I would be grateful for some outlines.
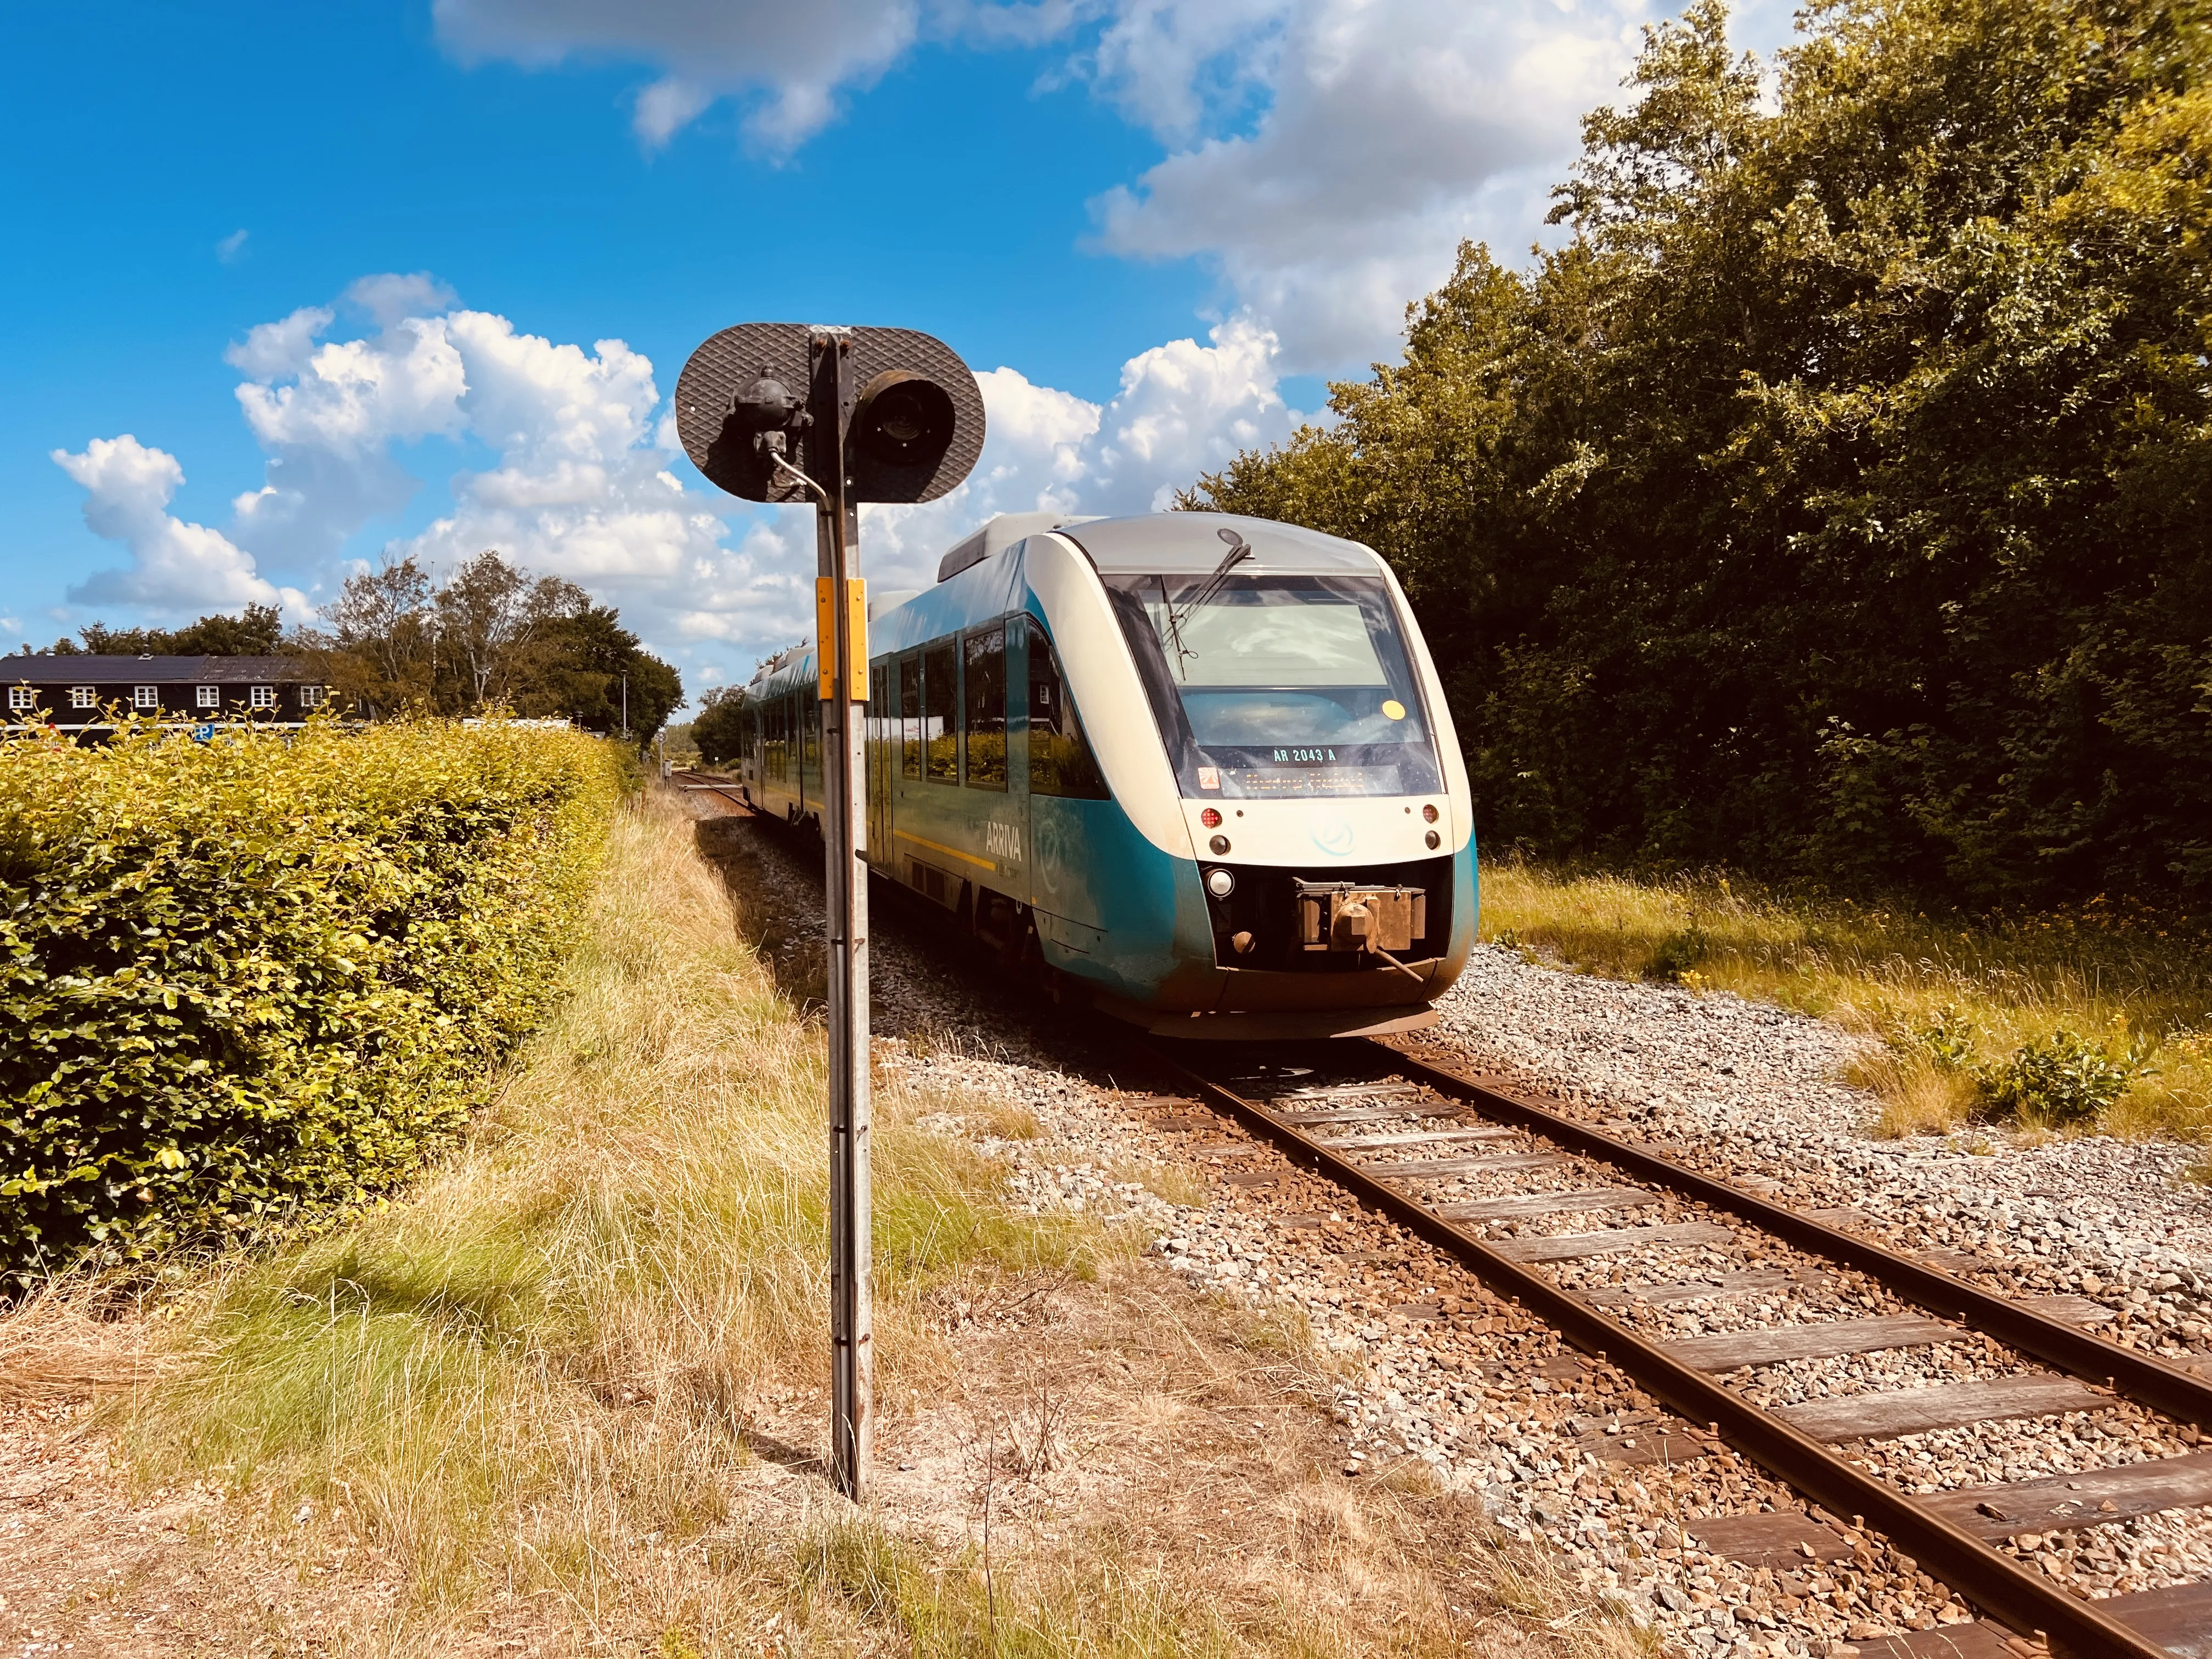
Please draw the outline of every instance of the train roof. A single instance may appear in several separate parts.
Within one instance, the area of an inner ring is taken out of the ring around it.
[[[1373,574],[1379,565],[1377,556],[1359,544],[1288,524],[1220,514],[1177,512],[1091,520],[1058,532],[1080,547],[1101,574],[1206,574],[1219,564],[1231,543],[1220,533],[1225,530],[1251,545],[1252,557],[1238,566],[1243,573]]]
[[[939,562],[939,586],[990,561],[1032,535],[1057,533],[1079,547],[1095,568],[1103,574],[1206,574],[1218,566],[1230,544],[1224,530],[1250,546],[1251,556],[1237,567],[1241,574],[1372,574],[1382,568],[1379,556],[1360,544],[1289,524],[1223,514],[1171,512],[1115,518],[1091,518],[1042,513],[998,515],[949,550]],[[777,654],[758,671],[748,689],[782,679],[804,678],[814,648],[811,639]],[[888,594],[871,608],[871,624],[934,590]]]

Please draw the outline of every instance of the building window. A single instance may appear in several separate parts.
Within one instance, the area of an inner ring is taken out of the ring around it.
[[[319,685],[303,685],[299,688],[299,700],[302,708],[315,708],[323,706],[325,699],[325,688]]]
[[[34,688],[24,684],[9,688],[9,706],[11,711],[20,712],[33,710],[36,707],[36,693]]]
[[[86,686],[71,687],[69,694],[70,708],[79,709],[89,709],[96,707],[96,695],[94,687]]]
[[[219,709],[221,706],[221,691],[219,687],[212,684],[203,684],[196,687],[195,696],[196,706],[202,709]]]
[[[255,709],[273,709],[276,705],[276,688],[269,685],[254,685],[250,688],[249,706]]]
[[[149,685],[138,685],[134,687],[132,702],[134,708],[142,710],[158,709],[160,706],[159,687]]]

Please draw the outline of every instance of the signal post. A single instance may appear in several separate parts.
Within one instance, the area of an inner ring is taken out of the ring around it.
[[[981,448],[985,420],[976,381],[956,354],[930,336],[900,329],[749,323],[722,331],[695,350],[678,382],[678,434],[695,465],[720,489],[753,501],[812,502],[817,511],[816,635],[821,720],[827,939],[832,1389],[830,1460],[835,1484],[855,1502],[868,1496],[873,1414],[870,1176],[870,1033],[867,960],[866,821],[868,656],[865,586],[858,570],[860,502],[921,502],[944,495],[968,476]]]

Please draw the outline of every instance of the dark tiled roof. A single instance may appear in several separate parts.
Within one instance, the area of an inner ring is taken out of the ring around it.
[[[320,683],[315,665],[302,659],[282,657],[192,656],[142,657],[83,654],[72,656],[24,655],[0,658],[0,683],[51,684],[212,684],[230,685]]]

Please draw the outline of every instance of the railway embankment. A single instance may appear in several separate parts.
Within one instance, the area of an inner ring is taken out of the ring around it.
[[[1969,1602],[1880,1535],[1807,1507],[1801,1495],[1489,1292],[1455,1261],[1147,1073],[1133,1044],[1097,1068],[1119,1091],[1080,1083],[1082,1026],[977,988],[885,921],[878,928],[878,994],[922,1067],[998,1101],[1017,1177],[1040,1205],[1105,1206],[1139,1231],[1158,1224],[1158,1192],[1133,1204],[1127,1160],[1170,1156],[1202,1177],[1152,1249],[1191,1288],[1297,1322],[1323,1357],[1347,1482],[1401,1479],[1409,1468],[1469,1498],[1583,1595],[1684,1652],[1877,1655],[2011,1650]],[[2195,1151],[2170,1141],[1967,1122],[1948,1138],[1884,1135],[1881,1099],[1843,1080],[1877,1039],[1841,1023],[1698,989],[1567,973],[1508,946],[1481,951],[1430,1047],[1568,1112],[2015,1298],[2058,1297],[2071,1317],[2177,1365],[2202,1363],[2203,1188],[2185,1177]],[[2212,1576],[2212,1516],[2185,1501],[2146,1504],[2134,1488],[2164,1466],[2194,1480],[2197,1441],[2191,1425],[2102,1397],[2050,1411],[1879,1434],[1850,1449],[1854,1463],[1915,1497],[1965,1503],[2057,1492],[2057,1522],[2009,1528],[1979,1521],[2008,1556],[2081,1595],[2171,1626]],[[1627,1250],[1560,1267],[1561,1283],[1620,1309],[1638,1333],[1665,1344],[1763,1343],[1775,1328],[1839,1327],[1850,1342],[1739,1370],[1729,1382],[1764,1409],[1859,1412],[1904,1393],[2047,1386],[2016,1350],[1960,1330],[1901,1332],[1923,1312],[1876,1280],[1741,1231],[1724,1246]],[[1459,1200],[1604,1183],[1571,1158],[1504,1156],[1437,1164],[1440,1190]],[[1426,1133],[1414,1120],[1367,1126],[1411,1175],[1436,1139],[1507,1139],[1503,1130]],[[1637,1307],[1638,1286],[1685,1277],[1742,1287]],[[2108,1520],[2073,1515],[2089,1490],[2124,1498]],[[1713,1215],[1668,1200],[1658,1217],[1708,1228]],[[1894,1325],[1899,1340],[1867,1348],[1857,1331]],[[1020,1124],[1054,1124],[1045,1152]],[[1395,1119],[1402,1101],[1350,1115]],[[1538,1230],[1593,1225],[1570,1214]]]

